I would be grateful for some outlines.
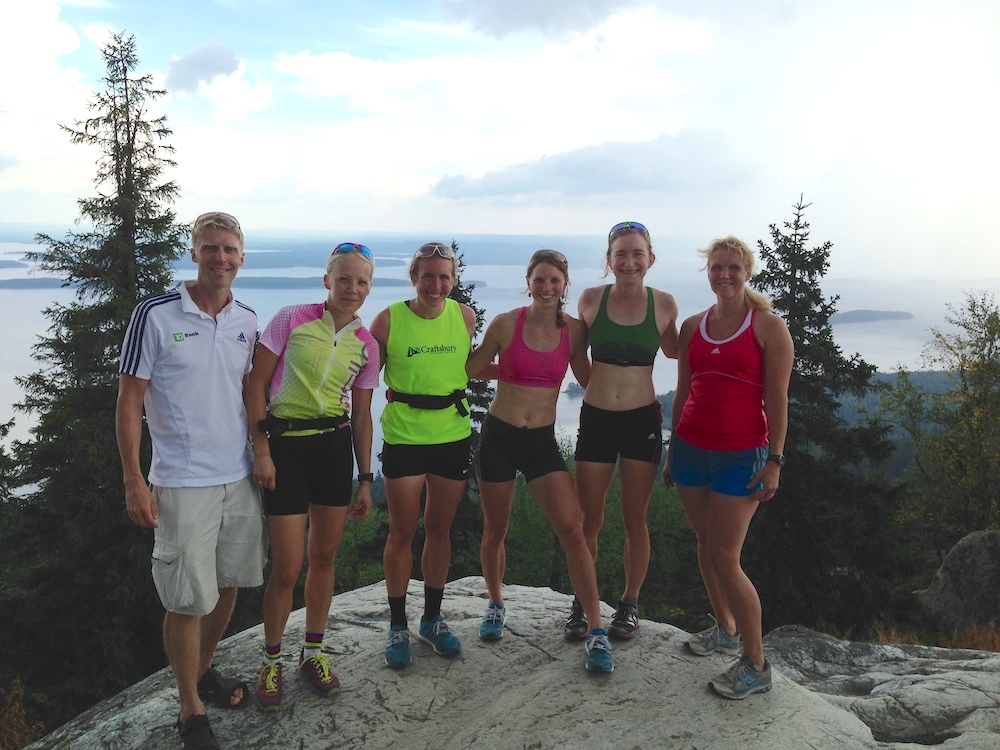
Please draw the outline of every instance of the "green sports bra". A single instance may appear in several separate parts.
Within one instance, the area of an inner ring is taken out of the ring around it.
[[[660,346],[660,336],[656,325],[653,289],[646,287],[648,303],[646,317],[638,324],[629,326],[615,323],[608,318],[606,308],[611,285],[606,285],[596,317],[589,331],[589,342],[593,361],[620,366],[652,366]]]

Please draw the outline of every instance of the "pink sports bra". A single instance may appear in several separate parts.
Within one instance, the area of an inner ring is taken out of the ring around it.
[[[520,386],[559,388],[567,371],[571,355],[568,326],[562,327],[560,343],[556,349],[548,352],[533,351],[524,343],[523,334],[524,323],[527,307],[521,307],[510,344],[499,356],[498,380]]]

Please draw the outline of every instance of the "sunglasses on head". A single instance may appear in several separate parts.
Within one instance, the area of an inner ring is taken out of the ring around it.
[[[374,260],[371,250],[364,245],[356,243],[341,243],[334,248],[331,254],[357,252],[370,260]]]
[[[537,260],[541,261],[548,259],[557,261],[559,263],[568,265],[568,261],[565,255],[555,250],[549,249],[540,249],[533,254],[531,260],[533,262]]]
[[[442,243],[435,242],[431,242],[423,245],[415,251],[414,257],[430,257],[436,254],[441,257],[447,259],[454,259],[455,255],[453,249],[449,246]]]
[[[209,221],[215,222],[220,220],[225,223],[234,224],[238,229],[240,226],[239,222],[233,215],[223,212],[207,212],[197,217],[194,224],[197,224]]]
[[[648,229],[641,223],[629,221],[616,224],[611,229],[609,233],[609,237],[620,231],[629,230],[636,230],[641,232],[648,237],[649,233]]]

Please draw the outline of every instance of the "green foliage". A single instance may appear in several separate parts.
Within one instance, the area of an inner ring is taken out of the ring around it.
[[[908,475],[907,499],[901,510],[901,520],[915,526],[941,556],[957,539],[972,531],[997,528],[1000,518],[1000,428],[1000,311],[993,295],[985,292],[976,295],[969,293],[960,307],[948,306],[947,321],[954,331],[932,330],[932,338],[923,355],[928,367],[944,370],[951,387],[933,392],[917,383],[909,373],[897,372],[896,381],[883,398],[885,413],[909,439],[914,449],[914,466]]]
[[[2,671],[20,675],[30,690],[49,693],[51,711],[45,723],[59,722],[164,665],[159,628],[163,614],[149,578],[150,532],[133,526],[126,518],[114,427],[118,353],[131,310],[142,297],[164,291],[172,279],[171,264],[183,250],[185,231],[168,207],[179,193],[176,184],[162,177],[173,164],[165,119],[148,117],[147,107],[164,93],[153,88],[151,75],[132,77],[138,63],[134,37],[114,36],[102,52],[108,69],[104,89],[89,106],[94,116],[65,129],[74,143],[97,147],[96,196],[79,200],[80,223],[93,229],[68,233],[64,241],[37,235],[45,250],[30,254],[40,267],[75,285],[76,297],[70,305],[53,305],[45,311],[52,324],[33,349],[41,369],[17,380],[27,395],[18,409],[38,416],[31,440],[14,446],[23,488],[18,511],[3,528],[3,565],[9,576],[0,594],[4,617],[0,622],[3,642],[19,646],[7,651]],[[98,669],[65,670],[67,644]]]
[[[32,742],[43,734],[45,726],[38,722],[32,722],[28,717],[24,704],[24,688],[20,681],[15,679],[8,690],[0,689],[0,750],[19,750]]]
[[[770,226],[771,244],[757,243],[765,267],[752,284],[773,300],[775,311],[785,317],[797,351],[789,389],[789,424],[785,453],[789,458],[776,499],[763,506],[752,524],[744,552],[745,567],[762,595],[766,629],[782,623],[833,626],[843,632],[863,623],[889,599],[887,574],[895,547],[890,525],[896,497],[882,482],[864,475],[859,468],[886,460],[892,450],[887,425],[870,419],[849,426],[838,413],[839,399],[847,394],[862,397],[871,391],[875,368],[856,355],[846,358],[834,341],[830,319],[835,312],[837,297],[825,298],[819,285],[828,268],[831,242],[808,248],[809,225],[802,216],[808,205],[798,201],[791,222]]]

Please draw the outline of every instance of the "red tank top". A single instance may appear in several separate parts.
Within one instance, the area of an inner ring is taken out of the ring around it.
[[[524,322],[527,308],[523,306],[519,312],[510,344],[499,356],[498,377],[500,381],[522,386],[559,388],[567,370],[571,355],[568,326],[562,326],[560,342],[556,349],[548,352],[542,352],[530,349],[524,342],[523,337]]]
[[[723,340],[710,339],[706,325],[711,308],[705,314],[689,342],[687,354],[691,376],[690,389],[676,431],[684,441],[704,450],[744,450],[763,446],[767,444],[768,428],[763,408],[763,353],[754,335],[753,322],[755,311],[751,309],[737,332]]]

